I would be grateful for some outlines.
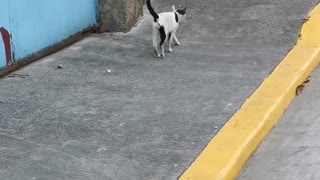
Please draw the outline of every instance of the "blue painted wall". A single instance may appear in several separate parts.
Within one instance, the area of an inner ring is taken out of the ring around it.
[[[1,0],[0,5],[0,28],[2,27],[6,29],[10,32],[9,14],[9,1],[7,0]],[[6,66],[6,62],[5,53],[4,45],[1,33],[0,35],[0,68]]]
[[[6,19],[10,19],[10,31],[12,38],[12,51],[13,51],[15,60],[21,59],[57,43],[82,30],[87,27],[97,25],[97,0],[1,0],[0,9],[0,27],[7,22],[1,23]],[[2,57],[3,49],[0,44],[0,67],[3,67]]]

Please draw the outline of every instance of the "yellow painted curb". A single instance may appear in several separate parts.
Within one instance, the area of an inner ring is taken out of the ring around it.
[[[199,156],[193,163],[184,173],[179,179],[182,180],[227,180],[236,178],[247,160],[267,134],[273,127],[295,96],[297,86],[301,85],[319,63],[320,61],[320,3],[310,12],[301,30],[301,34],[295,46],[280,63],[271,74],[242,106],[211,141]]]

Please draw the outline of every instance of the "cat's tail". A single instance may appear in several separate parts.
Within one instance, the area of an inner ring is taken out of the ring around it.
[[[151,4],[150,0],[147,0],[147,3],[146,1],[148,9],[150,13],[153,17],[154,18],[154,22],[158,22],[157,21],[159,18],[158,14],[157,14],[151,5]]]

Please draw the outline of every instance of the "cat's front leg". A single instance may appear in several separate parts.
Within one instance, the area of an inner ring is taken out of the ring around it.
[[[173,38],[175,45],[180,46],[181,45],[177,38],[175,34],[174,34]]]
[[[172,52],[172,46],[173,40],[173,36],[170,36],[169,41],[169,45],[168,52]]]

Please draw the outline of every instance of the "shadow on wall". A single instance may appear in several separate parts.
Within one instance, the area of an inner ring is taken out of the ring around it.
[[[5,55],[6,61],[6,65],[10,65],[11,63],[11,47],[10,36],[9,32],[4,28],[2,26],[0,29],[0,33],[2,36],[2,41],[4,45]]]

